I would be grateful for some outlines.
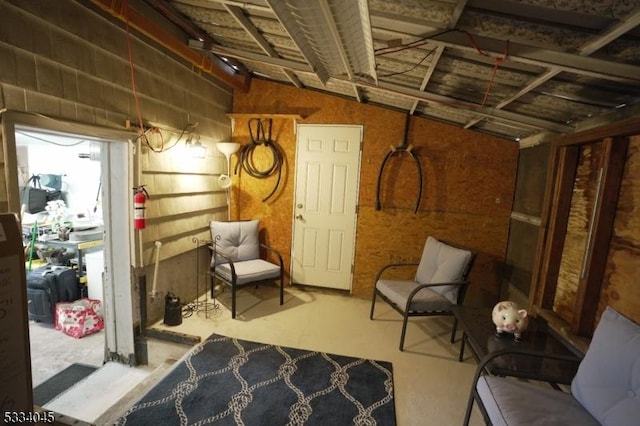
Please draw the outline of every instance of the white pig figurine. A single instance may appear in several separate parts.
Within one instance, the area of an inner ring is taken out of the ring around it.
[[[520,341],[522,332],[526,329],[528,324],[527,311],[524,309],[520,309],[516,303],[511,301],[501,301],[493,307],[492,316],[493,321],[496,326],[496,335],[499,336],[504,332],[512,333],[514,336],[516,341]]]

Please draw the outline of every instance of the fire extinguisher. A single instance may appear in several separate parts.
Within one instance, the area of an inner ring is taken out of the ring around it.
[[[146,200],[150,197],[143,185],[133,188],[134,194],[133,200],[134,202],[134,229],[145,229],[146,225],[145,213],[146,205],[145,207]]]

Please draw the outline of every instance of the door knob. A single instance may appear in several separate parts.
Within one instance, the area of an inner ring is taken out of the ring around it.
[[[298,208],[302,208],[303,206],[303,204],[302,203],[298,203],[296,207]]]
[[[295,216],[296,219],[301,220],[303,219],[303,216],[300,214],[299,214]]]

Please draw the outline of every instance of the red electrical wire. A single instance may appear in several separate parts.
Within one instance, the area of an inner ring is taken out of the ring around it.
[[[467,31],[454,29],[450,30],[446,30],[401,46],[382,48],[375,51],[375,56],[380,56],[388,54],[395,53],[405,50],[421,46],[430,42],[431,38],[453,31],[458,31],[467,35],[471,43],[479,54],[488,57],[492,56],[482,50],[474,38],[472,34]],[[501,63],[507,59],[509,55],[509,40],[507,40],[506,45],[505,52],[502,57],[495,58],[492,74],[483,98],[482,107],[484,107],[491,91],[494,80],[497,73],[497,70]],[[395,73],[387,75],[385,76],[395,75]],[[428,57],[431,52],[426,56]]]
[[[142,118],[141,110],[135,80],[135,71],[129,21],[129,8],[128,1],[124,0],[123,7],[125,17],[126,29],[127,43],[130,69],[131,83],[136,109],[138,124],[140,131],[140,138],[153,152],[161,152],[164,148],[164,141],[160,133],[161,145],[160,150],[155,149],[150,143],[146,135]],[[153,133],[159,133],[159,130],[155,128],[148,129],[155,132]]]
[[[509,52],[509,40],[507,40],[506,45],[505,54],[501,57],[495,58],[494,65],[491,77],[488,85],[482,102],[482,106],[484,107],[487,100],[493,84],[499,65],[508,58]]]

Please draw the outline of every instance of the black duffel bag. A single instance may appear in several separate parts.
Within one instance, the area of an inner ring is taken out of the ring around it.
[[[31,213],[37,213],[45,210],[48,201],[62,199],[62,191],[58,190],[48,190],[40,186],[40,177],[37,175],[32,175],[30,179],[28,180],[27,185],[22,188],[20,196],[21,205],[26,206],[26,212]]]

